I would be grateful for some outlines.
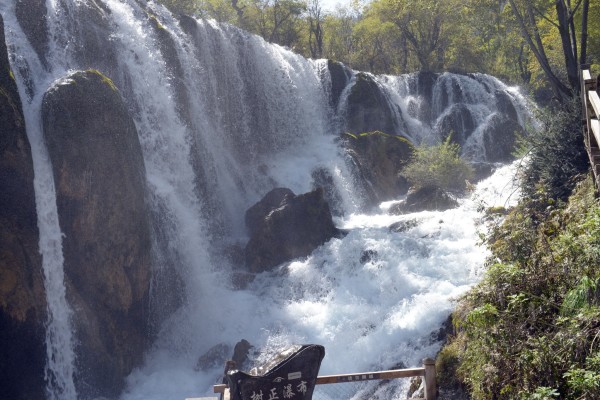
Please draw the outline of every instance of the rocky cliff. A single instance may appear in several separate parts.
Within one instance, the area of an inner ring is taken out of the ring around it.
[[[118,395],[123,386],[123,378],[140,362],[149,340],[147,332],[151,257],[151,237],[145,201],[145,178],[144,165],[136,128],[117,89],[110,80],[97,71],[87,71],[74,73],[54,83],[44,95],[42,111],[44,134],[52,162],[57,194],[57,204],[61,228],[64,234],[63,245],[65,275],[68,299],[77,316],[74,322],[77,341],[77,372],[76,383],[78,392],[86,397]]]
[[[4,23],[0,15],[0,398],[9,399],[44,398],[45,332],[46,306],[41,259],[38,249],[39,241],[33,179],[33,166],[21,103],[14,76],[9,64],[4,36]]]

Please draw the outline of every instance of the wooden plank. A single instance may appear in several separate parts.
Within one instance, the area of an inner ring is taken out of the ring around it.
[[[600,144],[600,123],[598,119],[591,119],[590,121],[590,125],[595,138],[597,144]]]
[[[349,374],[343,374],[323,376],[318,376],[316,384],[328,384],[369,380],[390,379],[423,376],[425,375],[425,368],[419,367],[420,368],[415,368],[396,370],[357,373]]]
[[[227,386],[228,385],[224,384],[213,385],[213,392],[216,393],[224,393],[227,388]]]
[[[425,400],[436,400],[437,393],[436,380],[436,375],[435,360],[426,357],[423,361],[425,371],[424,380]]]
[[[600,98],[598,95],[597,91],[591,89],[588,93],[588,97],[596,115],[596,119],[600,117]]]

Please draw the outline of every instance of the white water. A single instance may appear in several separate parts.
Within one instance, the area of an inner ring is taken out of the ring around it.
[[[415,367],[424,356],[434,356],[440,344],[428,339],[453,309],[451,300],[475,283],[486,252],[476,245],[479,229],[477,207],[481,200],[489,206],[504,203],[511,192],[509,168],[478,186],[475,198],[464,200],[458,209],[441,213],[427,212],[399,217],[388,216],[384,211],[369,215],[361,213],[359,193],[336,141],[339,120],[327,100],[329,78],[325,62],[308,60],[236,29],[199,20],[195,36],[187,35],[167,11],[150,1],[149,8],[173,38],[181,76],[172,76],[170,62],[159,52],[159,38],[145,11],[133,1],[101,0],[111,11],[106,41],[119,60],[113,77],[135,118],[147,173],[148,195],[155,228],[167,242],[157,244],[153,287],[158,295],[165,287],[161,280],[166,264],[174,264],[185,285],[179,289],[187,300],[180,309],[164,318],[159,337],[143,366],[131,373],[123,400],[180,399],[208,394],[222,371],[222,364],[203,372],[193,371],[198,357],[220,342],[232,346],[243,337],[267,354],[291,342],[323,343],[327,353],[320,373],[344,373],[393,367],[399,363]],[[72,312],[65,300],[59,227],[51,168],[40,127],[40,104],[44,91],[70,68],[95,68],[77,63],[79,26],[70,18],[85,1],[68,1],[48,24],[54,32],[49,59],[50,71],[44,70],[18,26],[12,5],[0,5],[6,22],[13,66],[27,68],[34,79],[33,96],[25,105],[28,131],[34,155],[40,233],[51,319],[48,324],[49,399],[77,399],[72,377],[74,358],[69,320]],[[263,273],[245,290],[231,289],[232,264],[224,258],[221,249],[232,243],[244,243],[243,212],[273,187],[285,186],[300,194],[312,189],[315,170],[325,170],[332,176],[345,213],[335,224],[351,231],[344,239],[333,239],[306,259],[297,260],[272,273]],[[396,104],[415,141],[431,140],[432,127],[410,117],[411,102],[420,102],[407,88],[409,77],[377,77],[379,85],[386,88],[389,102]],[[419,223],[405,233],[390,233],[387,227],[394,222],[414,219]],[[26,100],[26,76],[19,77],[21,97]],[[184,108],[178,101],[179,89],[189,98]],[[364,250],[375,254],[370,261],[360,263]],[[48,0],[48,9],[57,9],[54,0]],[[403,388],[393,389],[398,397]]]
[[[462,201],[459,208],[443,212],[424,212],[401,216],[389,216],[384,209],[376,215],[353,214],[337,222],[339,226],[351,231],[345,238],[331,240],[306,259],[297,260],[283,266],[277,272],[261,274],[247,290],[232,291],[224,287],[215,287],[209,294],[214,301],[204,307],[215,307],[208,317],[205,309],[194,316],[193,308],[176,316],[169,322],[170,332],[149,356],[145,367],[134,372],[129,379],[130,390],[123,396],[123,400],[170,399],[210,395],[211,385],[221,379],[222,365],[202,373],[193,371],[197,358],[212,346],[222,342],[232,346],[243,337],[268,354],[290,343],[318,343],[325,346],[326,354],[320,374],[349,373],[390,368],[401,363],[410,367],[419,366],[422,358],[435,356],[441,343],[429,339],[430,334],[437,331],[452,309],[453,301],[478,280],[487,252],[476,243],[486,227],[478,210],[479,206],[510,206],[518,197],[513,181],[515,165],[501,168],[495,175],[479,184],[471,197]],[[417,226],[403,233],[390,233],[388,226],[396,221],[418,220]],[[399,380],[391,398],[403,398],[405,380]],[[360,259],[364,249],[377,252],[372,260],[361,265]],[[207,340],[207,333],[213,333],[212,340]]]
[[[23,35],[14,16],[14,2],[1,2],[0,9],[5,20],[7,42],[14,46],[11,60],[22,100],[28,137],[31,147],[34,171],[34,183],[39,233],[39,247],[41,255],[47,301],[46,342],[47,361],[45,376],[48,383],[47,392],[48,400],[76,400],[77,394],[73,380],[75,364],[74,343],[71,320],[73,312],[67,301],[64,280],[62,244],[62,235],[58,218],[54,180],[50,159],[44,141],[40,116],[42,97],[44,92],[36,89],[48,87],[54,79],[63,75],[66,69],[59,61],[55,62],[54,74],[47,72],[27,42],[23,40]],[[48,23],[52,26],[60,16],[54,1],[48,1],[49,16]],[[50,44],[55,50],[62,47],[53,39]],[[33,91],[30,97],[25,81],[30,78],[29,84]],[[27,68],[28,75],[22,75]]]

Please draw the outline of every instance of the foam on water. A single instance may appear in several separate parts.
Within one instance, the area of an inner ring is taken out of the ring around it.
[[[378,214],[361,214],[361,197],[337,140],[340,118],[329,102],[331,80],[324,60],[309,60],[233,27],[202,20],[194,22],[195,33],[186,32],[181,23],[159,4],[148,2],[150,12],[136,1],[100,0],[106,8],[106,41],[102,43],[117,60],[111,77],[118,86],[136,124],[147,174],[149,211],[155,231],[152,306],[156,315],[161,314],[161,290],[174,290],[162,282],[172,265],[184,284],[176,289],[185,301],[178,310],[162,313],[159,335],[143,366],[131,373],[123,400],[169,400],[210,394],[212,384],[221,379],[222,365],[200,372],[194,371],[198,358],[219,343],[232,346],[244,337],[256,347],[258,362],[288,343],[322,343],[327,353],[320,373],[343,373],[415,365],[438,350],[440,344],[431,338],[452,309],[452,301],[475,283],[487,252],[476,244],[482,226],[477,206],[503,204],[513,191],[509,184],[512,169],[503,167],[493,177],[479,184],[475,193],[453,210],[390,217],[385,203]],[[46,64],[38,59],[16,21],[14,5],[0,4],[6,24],[12,64],[18,78],[34,160],[36,197],[50,316],[48,327],[49,398],[77,399],[72,377],[75,363],[72,347],[71,312],[64,295],[61,242],[51,164],[43,140],[40,118],[41,100],[46,89],[73,68],[86,69],[91,66],[80,64],[84,50],[78,41],[83,29],[73,17],[87,0],[49,0],[51,38]],[[331,240],[308,257],[281,266],[277,271],[261,274],[244,290],[232,289],[233,263],[222,255],[223,242],[245,240],[243,212],[274,187],[285,186],[300,194],[313,188],[318,171],[325,171],[335,184],[345,216],[336,220],[337,227],[349,230],[344,238]],[[416,141],[426,140],[432,129],[410,114],[419,97],[410,94],[411,76],[375,78],[397,118],[398,130],[408,127]],[[447,74],[439,83],[457,81],[468,90],[483,91],[480,81],[489,87],[500,84],[491,78],[457,78]],[[483,120],[489,95],[470,93],[469,105]],[[161,52],[161,39],[151,19],[156,18],[172,40],[170,57]],[[389,225],[404,220],[408,228],[403,232],[390,232]],[[399,396],[404,388],[396,387],[393,396]]]
[[[461,201],[460,207],[442,212],[423,212],[401,216],[353,214],[336,222],[339,227],[350,230],[343,239],[332,239],[308,257],[284,265],[274,272],[260,274],[248,289],[235,291],[221,287],[212,289],[213,303],[205,305],[215,311],[205,320],[191,321],[187,312],[171,321],[173,333],[169,343],[185,343],[195,331],[215,330],[219,332],[212,342],[190,347],[183,345],[178,355],[159,346],[148,357],[147,365],[130,376],[128,393],[123,396],[123,400],[146,399],[174,399],[211,394],[211,385],[221,380],[222,366],[205,372],[194,372],[193,368],[202,351],[222,342],[232,346],[243,337],[264,352],[263,358],[286,345],[294,343],[318,343],[325,346],[326,354],[320,374],[349,373],[392,368],[399,365],[419,366],[422,358],[435,356],[441,344],[433,338],[453,308],[453,301],[477,282],[487,253],[483,247],[478,246],[479,233],[487,230],[479,210],[483,206],[510,206],[518,197],[514,184],[515,164],[499,169],[492,177],[480,183],[470,197]],[[417,220],[415,226],[402,233],[390,232],[388,227],[395,222]],[[405,390],[403,381],[399,380],[391,398],[401,398]]]

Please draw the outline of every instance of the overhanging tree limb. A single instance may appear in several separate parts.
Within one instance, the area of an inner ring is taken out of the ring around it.
[[[537,46],[528,30],[523,16],[517,6],[514,0],[508,0],[521,30],[522,34],[545,74],[556,94],[559,99],[571,97],[571,92],[567,86],[562,83],[552,70],[548,59],[545,54],[542,42],[538,33],[536,38]],[[532,15],[532,11],[531,6],[527,8],[529,19]],[[534,23],[534,32],[536,32],[536,28]]]

